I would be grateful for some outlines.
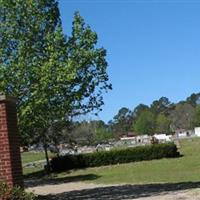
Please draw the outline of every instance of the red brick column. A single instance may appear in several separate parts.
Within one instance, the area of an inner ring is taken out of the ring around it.
[[[11,187],[15,185],[22,186],[23,188],[22,166],[21,162],[20,149],[20,139],[17,124],[16,103],[15,99],[10,97],[7,97],[3,95],[0,95],[0,180],[2,180],[6,182]]]

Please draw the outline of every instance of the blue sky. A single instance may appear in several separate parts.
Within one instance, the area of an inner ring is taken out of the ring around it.
[[[176,102],[184,99],[194,92],[200,92],[200,1],[185,0],[163,1],[110,0],[59,0],[59,4],[64,31],[66,34],[70,34],[73,15],[75,11],[79,11],[85,20],[98,35],[99,39],[98,45],[107,49],[108,72],[110,81],[113,85],[113,90],[104,96],[105,105],[102,112],[99,115],[99,119],[106,121],[112,119],[119,109],[124,106],[132,109],[140,103],[149,104],[154,100],[164,96],[168,97],[171,101]]]

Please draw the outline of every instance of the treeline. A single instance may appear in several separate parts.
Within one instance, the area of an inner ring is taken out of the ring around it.
[[[96,145],[103,142],[114,139],[115,136],[112,130],[110,125],[107,125],[104,121],[100,120],[93,120],[91,121],[84,121],[78,122],[80,121],[73,122],[75,121],[68,122],[68,124],[57,124],[57,129],[52,130],[51,141],[53,141],[53,146],[57,146],[62,143],[66,143],[76,145],[74,144],[85,145]]]
[[[106,124],[101,120],[97,121],[91,121],[73,122],[71,131],[69,133],[66,138],[70,138],[71,142],[76,142],[82,144],[97,144],[109,140],[114,139],[118,139],[121,135],[126,135],[131,132],[138,135],[148,134],[149,135],[165,133],[166,134],[170,134],[174,133],[177,129],[184,129],[188,130],[192,129],[197,126],[200,126],[200,93],[195,93],[197,94],[193,94],[185,100],[177,103],[170,102],[170,100],[166,97],[162,97],[159,99],[152,102],[150,106],[142,104],[139,104],[135,109],[131,110],[125,107],[121,108],[111,121]]]
[[[53,145],[55,147],[62,143],[66,143],[74,145],[76,144],[81,145],[97,145],[97,144],[119,139],[123,135],[127,135],[130,133],[137,135],[143,135],[145,134],[152,135],[156,133],[159,134],[163,133],[168,134],[173,134],[176,130],[180,129],[184,129],[189,130],[194,128],[200,126],[200,93],[190,95],[186,100],[175,103],[171,102],[167,97],[162,97],[159,99],[152,102],[149,106],[144,104],[140,104],[132,110],[125,107],[120,108],[117,114],[107,123],[101,120],[81,121],[74,121],[56,122],[53,126],[48,129],[48,137],[49,145]],[[31,137],[29,140],[31,141]]]
[[[197,94],[193,94],[185,100],[177,103],[173,103],[166,97],[162,97],[158,100],[153,101],[150,106],[142,104],[138,105],[133,111],[129,109],[124,107],[120,109],[115,117],[109,123],[112,128],[112,131],[116,134],[125,134],[129,132],[133,132],[136,134],[146,134],[151,135],[157,133],[162,133],[169,134],[173,133],[178,129],[192,129],[196,126],[200,126],[200,93],[195,93]]]

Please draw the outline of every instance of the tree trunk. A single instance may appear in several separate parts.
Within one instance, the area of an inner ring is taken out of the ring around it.
[[[54,137],[53,141],[56,152],[53,153],[56,153],[57,156],[59,156],[60,150],[58,146],[59,143],[57,139],[55,138]]]
[[[46,162],[46,169],[48,173],[50,170],[50,164],[49,160],[48,151],[47,145],[45,142],[43,146],[44,147]]]

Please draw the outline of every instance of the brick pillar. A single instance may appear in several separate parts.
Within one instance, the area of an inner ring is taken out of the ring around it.
[[[11,187],[15,185],[23,187],[23,183],[22,168],[20,152],[20,139],[17,124],[16,104],[16,100],[14,98],[5,96],[4,95],[0,95],[0,180],[2,180],[6,182]]]

